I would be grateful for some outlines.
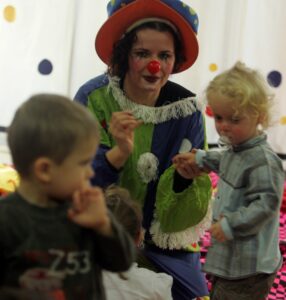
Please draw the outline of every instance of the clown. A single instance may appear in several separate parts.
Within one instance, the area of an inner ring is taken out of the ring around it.
[[[139,261],[142,265],[170,274],[174,279],[173,298],[179,300],[208,297],[207,285],[201,269],[198,241],[210,224],[209,202],[211,194],[211,186],[209,176],[200,173],[199,169],[192,169],[194,178],[186,180],[176,172],[171,159],[178,153],[191,151],[193,147],[200,149],[206,148],[204,120],[196,102],[195,94],[181,86],[169,80],[170,75],[187,70],[196,61],[199,47],[197,39],[198,17],[192,8],[179,0],[117,0],[109,2],[107,8],[109,17],[97,33],[95,44],[97,54],[108,67],[106,74],[93,78],[81,87],[75,96],[75,100],[80,102],[92,112],[101,126],[101,144],[95,158],[94,168],[96,176],[91,183],[105,187],[113,183],[126,187],[134,198],[141,204],[143,212],[143,226],[146,231],[144,244]]]

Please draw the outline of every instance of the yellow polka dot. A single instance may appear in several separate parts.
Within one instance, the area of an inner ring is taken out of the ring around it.
[[[16,11],[14,7],[12,6],[6,6],[4,9],[3,15],[4,13],[4,19],[5,17],[6,21],[11,22],[15,21],[16,17]]]
[[[209,69],[212,73],[213,72],[217,71],[218,68],[216,64],[214,63],[213,63],[209,65]]]
[[[281,117],[280,121],[281,125],[286,125],[286,116],[282,116],[284,117]]]

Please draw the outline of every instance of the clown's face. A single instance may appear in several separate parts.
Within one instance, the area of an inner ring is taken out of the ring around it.
[[[157,99],[161,89],[164,86],[173,70],[175,62],[175,57],[174,40],[172,34],[169,32],[160,32],[156,30],[147,28],[149,29],[143,29],[137,32],[137,40],[131,49],[129,57],[129,69],[125,76],[124,87],[125,92],[133,101],[148,105],[154,105],[154,103],[145,103],[138,99],[150,98]]]

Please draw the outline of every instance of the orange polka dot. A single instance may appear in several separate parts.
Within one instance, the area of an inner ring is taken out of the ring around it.
[[[282,116],[284,117],[281,117],[280,122],[281,125],[286,125],[286,116]]]
[[[218,71],[217,70],[218,68],[216,64],[215,63],[211,63],[209,66],[209,70],[212,72]]]
[[[14,7],[12,6],[6,6],[4,9],[3,13],[4,15],[5,20],[9,22],[14,22],[16,18],[16,11]]]

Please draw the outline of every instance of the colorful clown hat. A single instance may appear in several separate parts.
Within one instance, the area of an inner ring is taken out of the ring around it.
[[[103,62],[109,65],[112,54],[114,44],[123,36],[127,29],[139,21],[148,18],[158,18],[166,20],[174,25],[178,29],[183,46],[184,55],[186,59],[177,71],[177,72],[181,72],[193,65],[197,58],[199,49],[196,35],[198,27],[198,17],[194,10],[180,0],[111,0],[107,6],[108,15],[109,17],[99,30],[95,40],[95,47],[98,55]]]

